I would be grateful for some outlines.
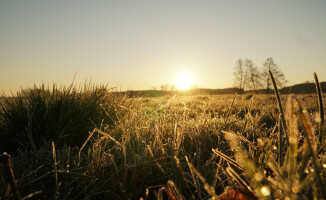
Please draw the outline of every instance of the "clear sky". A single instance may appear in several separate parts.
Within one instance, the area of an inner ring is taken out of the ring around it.
[[[176,84],[178,75],[183,72],[192,74],[193,84],[205,88],[224,88],[233,86],[233,71],[237,58],[251,58],[256,65],[261,66],[267,57],[272,57],[285,74],[290,84],[313,80],[313,72],[316,71],[321,81],[326,81],[326,0],[237,0],[125,0],[60,0],[56,1],[44,0],[0,0],[0,91],[7,93],[10,89],[15,93],[18,89],[44,83],[70,84],[76,72],[76,82],[81,83],[90,78],[94,83],[107,83],[111,86],[118,86],[124,89],[150,89],[167,83]]]

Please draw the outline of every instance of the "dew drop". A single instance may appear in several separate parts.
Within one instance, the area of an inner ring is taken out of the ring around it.
[[[270,191],[269,187],[265,186],[263,186],[260,190],[263,195],[265,196],[269,196],[271,191]]]
[[[256,181],[261,181],[263,178],[263,176],[259,173],[255,173],[254,178]]]

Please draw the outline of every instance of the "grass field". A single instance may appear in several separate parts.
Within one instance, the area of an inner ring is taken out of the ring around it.
[[[244,195],[248,199],[325,199],[326,158],[324,137],[325,131],[317,95],[281,96],[281,101],[284,112],[284,118],[280,117],[280,109],[275,95],[251,95],[170,96],[151,98],[128,98],[123,96],[111,95],[110,90],[105,87],[88,87],[81,90],[74,88],[54,88],[53,93],[41,87],[32,89],[11,100],[1,102],[0,129],[1,138],[1,151],[7,151],[12,154],[13,171],[17,180],[18,191],[23,198],[30,194],[32,199],[141,199],[221,199],[225,197],[219,195],[226,191]],[[6,190],[8,183],[5,172],[1,167],[0,194],[4,197],[14,198],[12,191],[7,195]]]

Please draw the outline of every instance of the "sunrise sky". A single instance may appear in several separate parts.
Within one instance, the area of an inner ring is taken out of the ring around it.
[[[238,0],[132,0],[100,0],[96,1],[76,0],[49,1],[45,0],[28,0],[14,1],[0,0],[0,91],[7,93],[38,84],[45,83],[70,84],[76,73],[76,83],[83,83],[85,79],[90,79],[95,83],[101,83],[119,87],[124,90],[131,89],[135,90],[150,89],[167,83],[177,85],[180,74],[191,74],[192,83],[202,88],[224,88],[233,86],[233,71],[237,58],[251,58],[256,65],[261,66],[267,57],[272,57],[282,70],[291,84],[313,80],[313,71],[317,72],[321,81],[326,81],[326,1],[290,0]]]

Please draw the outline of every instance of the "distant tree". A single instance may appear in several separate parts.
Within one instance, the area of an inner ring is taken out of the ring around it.
[[[234,82],[235,86],[239,88],[241,90],[239,91],[244,91],[244,87],[246,83],[247,77],[247,71],[244,65],[244,63],[242,59],[238,59],[240,60],[237,60],[233,75],[234,75]]]
[[[160,87],[162,91],[168,91],[169,87],[169,84],[164,84],[166,85],[161,85]]]
[[[279,87],[283,87],[288,81],[286,80],[285,76],[281,70],[274,61],[272,57],[270,57],[266,59],[266,60],[263,64],[261,77],[266,84],[266,93],[268,94],[272,84],[271,79],[269,74],[269,70],[272,72],[276,82]]]
[[[245,69],[247,74],[246,76],[247,80],[245,80],[245,83],[248,87],[249,88],[254,90],[254,93],[256,93],[256,90],[262,86],[261,82],[260,73],[258,67],[253,64],[252,60],[248,59],[246,59],[245,62]]]

